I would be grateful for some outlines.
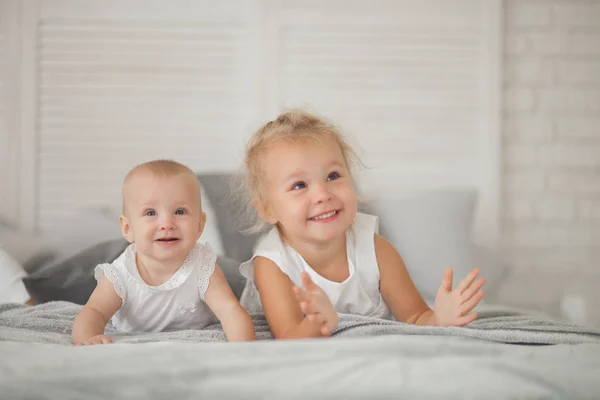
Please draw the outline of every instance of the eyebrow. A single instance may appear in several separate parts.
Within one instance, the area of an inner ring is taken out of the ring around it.
[[[304,170],[297,170],[287,176],[282,180],[286,182],[296,179],[297,179],[302,176],[305,172]],[[335,160],[327,164],[325,168],[328,169],[336,167],[341,168],[343,168],[343,166],[339,161]]]

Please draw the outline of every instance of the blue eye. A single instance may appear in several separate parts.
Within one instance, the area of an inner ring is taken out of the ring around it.
[[[143,214],[146,216],[156,216],[156,214],[155,210],[148,210]]]
[[[185,215],[186,213],[187,212],[183,209],[178,209],[177,211],[176,209],[175,215]]]
[[[336,180],[336,179],[340,178],[340,176],[337,172],[333,172],[328,175],[327,180],[328,181]]]
[[[291,189],[294,190],[298,190],[306,188],[307,185],[303,182],[298,182],[294,184]]]

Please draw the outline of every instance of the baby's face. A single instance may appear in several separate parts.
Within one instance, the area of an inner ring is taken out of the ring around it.
[[[157,177],[151,173],[142,171],[132,178],[124,187],[125,205],[124,214],[121,219],[122,232],[128,241],[136,243],[138,256],[155,261],[169,263],[183,263],[187,255],[195,245],[202,232],[205,220],[205,216],[201,209],[199,185],[195,178],[185,174],[181,174],[167,178]]]
[[[282,142],[275,144],[265,157],[262,167],[266,174],[267,222],[278,225],[284,236],[291,242],[324,243],[341,236],[352,223],[357,211],[357,200],[350,172],[347,166],[340,148],[335,142],[327,142],[316,144],[293,144]]]

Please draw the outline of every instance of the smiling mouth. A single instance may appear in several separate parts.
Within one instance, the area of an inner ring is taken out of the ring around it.
[[[319,221],[317,220],[322,220],[333,217],[339,213],[339,210],[336,210],[328,212],[308,219],[310,220],[314,220]]]
[[[178,238],[160,238],[162,239],[157,239],[158,242],[171,242],[179,240]]]

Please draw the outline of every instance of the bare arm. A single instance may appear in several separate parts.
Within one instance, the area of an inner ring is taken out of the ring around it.
[[[321,331],[321,324],[315,323],[305,316],[300,307],[297,296],[293,291],[294,286],[290,280],[272,260],[262,257],[255,257],[254,262],[254,277],[266,318],[273,335],[277,339],[312,338],[325,337]]]
[[[122,305],[122,300],[115,291],[112,283],[103,275],[99,281],[97,286],[90,297],[87,303],[82,309],[75,319],[72,332],[72,342],[77,345],[86,344],[90,344],[111,343],[112,341],[103,335],[105,326],[110,319]]]
[[[386,303],[390,308],[396,320],[412,324],[423,325],[436,325],[436,323],[433,311],[429,308],[417,290],[409,275],[405,265],[401,257],[395,248],[383,237],[377,234],[374,236],[376,255],[380,273],[380,291]]]
[[[256,339],[254,326],[250,317],[246,310],[242,307],[232,291],[222,271],[218,265],[215,265],[215,270],[210,278],[208,288],[204,296],[204,300],[222,324],[226,336],[229,341],[248,341]]]
[[[480,271],[476,268],[460,282],[455,289],[452,288],[453,274],[450,268],[445,270],[441,285],[437,293],[435,301],[435,310],[429,309],[414,285],[406,269],[404,262],[394,247],[382,236],[375,235],[375,247],[380,273],[380,292],[397,320],[418,325],[463,326],[476,319],[477,313],[472,311],[485,294],[481,289],[485,282],[483,278],[477,279]]]

